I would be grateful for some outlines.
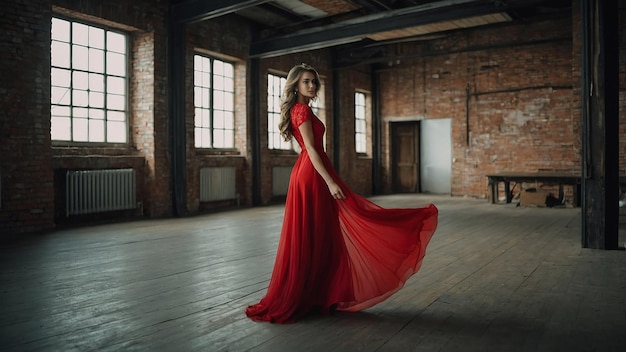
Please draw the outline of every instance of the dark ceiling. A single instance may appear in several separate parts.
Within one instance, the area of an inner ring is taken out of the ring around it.
[[[526,23],[553,18],[572,17],[572,0],[361,0],[276,0],[272,1],[254,0],[187,0],[183,1],[172,1],[172,20],[180,22],[196,22],[228,14],[235,14],[256,23],[259,29],[250,49],[250,56],[261,58],[335,46],[350,43],[352,47],[363,47],[386,44],[401,41],[425,40],[446,35],[451,32],[474,27],[494,25],[504,22],[519,22]]]

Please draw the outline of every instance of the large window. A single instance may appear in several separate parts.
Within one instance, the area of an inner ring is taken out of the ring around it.
[[[195,148],[234,148],[234,68],[233,64],[216,59],[200,55],[194,55],[194,94],[195,116]]]
[[[286,82],[286,78],[272,74],[268,74],[268,90],[267,94],[268,98],[268,145],[269,149],[276,149],[291,150],[292,146],[290,142],[285,142],[283,137],[282,137],[278,126],[281,118],[281,96]]]
[[[127,36],[122,33],[66,19],[52,18],[51,37],[51,138],[56,141],[126,143],[128,127],[127,117],[128,55]]]
[[[356,92],[355,95],[355,148],[357,153],[366,153],[367,151],[366,142],[367,138],[366,133],[366,113],[365,94],[360,92]]]

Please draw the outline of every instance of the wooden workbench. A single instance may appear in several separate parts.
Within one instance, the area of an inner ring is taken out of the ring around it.
[[[515,172],[502,172],[487,175],[490,191],[491,203],[497,203],[499,196],[499,184],[503,182],[506,199],[506,203],[511,203],[513,197],[511,193],[510,182],[523,183],[539,183],[552,186],[559,185],[559,194],[562,194],[564,185],[569,185],[573,186],[574,206],[580,206],[580,193],[581,175],[570,172],[535,172],[531,173]]]

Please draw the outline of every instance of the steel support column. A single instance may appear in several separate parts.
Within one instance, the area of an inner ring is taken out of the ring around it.
[[[581,79],[582,111],[582,200],[581,209],[582,231],[582,248],[611,249],[618,249],[619,193],[619,176],[618,87],[618,9],[617,2],[612,0],[581,0],[582,31],[583,37]]]

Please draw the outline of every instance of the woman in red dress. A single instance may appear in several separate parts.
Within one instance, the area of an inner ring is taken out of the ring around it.
[[[402,209],[385,209],[352,192],[338,176],[323,148],[324,125],[313,113],[308,103],[317,97],[320,79],[316,69],[302,63],[290,69],[283,94],[280,129],[285,139],[295,138],[302,150],[292,170],[285,206],[284,218],[274,268],[266,295],[258,304],[247,307],[246,313],[252,320],[279,323],[291,323],[313,312],[327,313],[333,310],[358,311],[372,306],[384,300],[401,288],[409,277],[417,271],[421,265],[427,245],[437,226],[438,209],[432,204],[422,208]]]

